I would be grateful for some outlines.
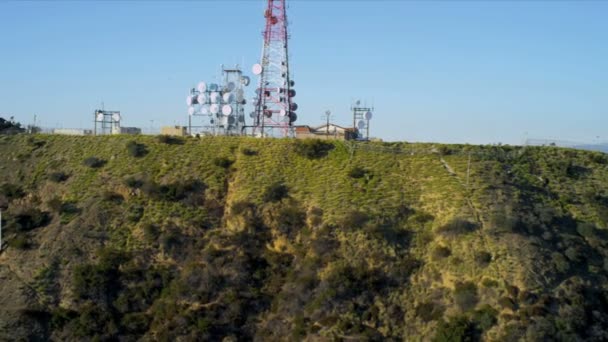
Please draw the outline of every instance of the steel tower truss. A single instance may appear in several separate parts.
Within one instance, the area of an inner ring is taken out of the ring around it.
[[[286,0],[268,0],[268,6],[265,12],[266,23],[261,63],[253,68],[254,73],[259,75],[259,86],[256,90],[255,111],[252,115],[254,122],[254,134],[264,136],[289,136],[293,134],[292,125],[297,118],[296,114],[297,104],[292,100],[295,96],[294,83],[291,78],[289,66],[288,43],[289,36],[286,9]]]

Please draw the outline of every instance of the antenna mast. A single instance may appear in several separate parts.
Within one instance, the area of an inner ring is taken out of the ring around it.
[[[293,130],[292,124],[296,121],[297,117],[296,113],[297,105],[293,100],[296,94],[293,88],[295,84],[291,78],[289,66],[288,43],[289,36],[286,9],[286,0],[268,0],[267,8],[264,15],[266,19],[266,25],[263,33],[264,39],[261,62],[253,66],[252,70],[254,74],[259,76],[259,84],[254,102],[255,110],[252,114],[254,121],[254,135],[265,136],[293,136]]]

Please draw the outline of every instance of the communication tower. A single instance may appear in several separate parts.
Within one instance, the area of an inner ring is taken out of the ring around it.
[[[361,101],[357,100],[354,105],[351,106],[351,110],[353,114],[353,127],[358,129],[358,140],[369,140],[369,123],[373,116],[374,107],[361,106]]]
[[[113,134],[121,134],[121,115],[119,111],[95,110],[94,115],[94,135],[102,134],[100,135]]]
[[[286,8],[286,0],[267,0],[267,8],[264,14],[266,21],[265,29],[263,33],[264,41],[260,63],[253,66],[252,70],[255,75],[259,77],[259,83],[254,100],[255,110],[250,115],[254,121],[253,134],[259,136],[293,136],[293,124],[297,119],[296,111],[298,107],[293,100],[296,94],[294,87],[295,83],[291,78],[289,66],[288,43],[289,35]]]
[[[242,71],[238,65],[233,68],[224,68],[222,65],[223,84],[220,84],[200,82],[197,87],[190,90],[190,94],[187,98],[188,112],[190,118],[189,133],[192,134],[192,126],[191,122],[193,116],[202,116],[204,121],[204,126],[195,126],[195,128],[202,128],[206,133],[214,135],[240,135],[245,124],[244,107],[247,103],[245,97],[245,87],[249,85],[251,79],[247,76],[244,76]]]

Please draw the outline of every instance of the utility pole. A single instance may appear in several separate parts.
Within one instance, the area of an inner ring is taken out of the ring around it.
[[[2,211],[0,208],[0,253],[2,250]]]

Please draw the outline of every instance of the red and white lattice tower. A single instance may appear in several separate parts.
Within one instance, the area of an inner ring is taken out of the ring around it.
[[[291,78],[289,66],[288,43],[289,36],[286,9],[286,0],[268,0],[268,5],[265,12],[266,24],[265,31],[263,32],[264,40],[261,63],[254,65],[252,70],[254,74],[259,76],[259,86],[256,90],[255,107],[255,112],[251,115],[254,120],[254,135],[263,136],[289,136],[293,134],[292,126],[296,119],[297,104],[293,101],[296,93],[293,88],[295,84]]]

